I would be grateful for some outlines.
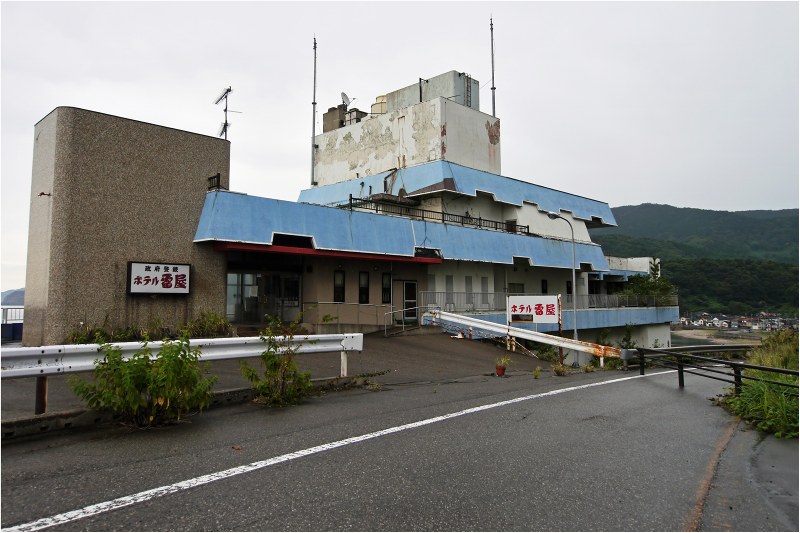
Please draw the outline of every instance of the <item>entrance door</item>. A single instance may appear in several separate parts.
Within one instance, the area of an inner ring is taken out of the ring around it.
[[[300,276],[295,273],[271,272],[229,272],[227,276],[227,317],[230,322],[243,324],[263,324],[267,315],[273,316],[283,321],[291,321],[297,318],[300,312],[300,299],[301,285]]]
[[[404,281],[403,297],[403,307],[404,311],[403,316],[404,320],[417,320],[417,281]]]

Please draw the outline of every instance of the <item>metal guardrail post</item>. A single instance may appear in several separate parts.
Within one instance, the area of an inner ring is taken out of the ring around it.
[[[684,388],[684,371],[683,358],[679,356],[677,358],[678,378],[679,384],[679,388]]]
[[[343,377],[347,377],[347,352],[345,351],[341,351],[341,362],[340,377],[345,378]]]
[[[36,378],[35,407],[34,415],[42,414],[46,412],[47,398],[47,376],[39,376]]]
[[[741,367],[735,364],[731,364],[734,374],[734,387],[735,395],[738,396],[740,395],[742,386],[742,378]]]
[[[645,374],[645,358],[644,353],[641,349],[639,350],[638,351],[639,355],[640,371],[640,375],[644,376]]]

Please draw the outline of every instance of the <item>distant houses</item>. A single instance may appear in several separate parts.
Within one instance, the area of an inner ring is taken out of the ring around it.
[[[746,329],[754,331],[776,331],[784,329],[798,329],[798,322],[797,318],[786,318],[774,313],[762,312],[755,316],[730,316],[722,314],[699,313],[690,317],[681,317],[680,324],[683,327],[713,328],[722,329]]]

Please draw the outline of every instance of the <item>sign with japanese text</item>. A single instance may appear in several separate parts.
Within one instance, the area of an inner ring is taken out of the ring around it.
[[[164,262],[128,262],[128,293],[133,294],[188,294],[190,286],[190,265]]]
[[[507,300],[507,319],[508,323],[520,322],[535,323],[559,323],[559,300],[557,295],[546,295],[542,296],[509,296]]]

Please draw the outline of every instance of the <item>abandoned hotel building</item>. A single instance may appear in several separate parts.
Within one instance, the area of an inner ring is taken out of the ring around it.
[[[630,331],[639,347],[669,342],[669,323],[678,319],[677,303],[659,307],[653,300],[633,305],[618,296],[630,274],[648,274],[651,258],[610,258],[591,239],[587,228],[617,225],[607,203],[502,176],[500,119],[480,111],[478,81],[454,70],[378,97],[368,113],[339,104],[323,114],[323,132],[314,137],[311,183],[296,202],[252,196],[230,190],[230,143],[226,140],[70,107],[58,107],[35,125],[23,343],[30,346],[61,343],[78,324],[143,325],[156,318],[168,325],[182,324],[207,309],[225,315],[235,325],[261,325],[268,314],[289,322],[299,316],[310,333],[376,331],[387,321],[415,320],[430,306],[504,323],[507,294],[562,294],[564,332],[573,329],[573,297],[580,339],[594,342],[603,331],[611,343]],[[575,248],[576,284],[572,287],[572,244]],[[541,324],[538,331],[551,332],[557,325]]]

